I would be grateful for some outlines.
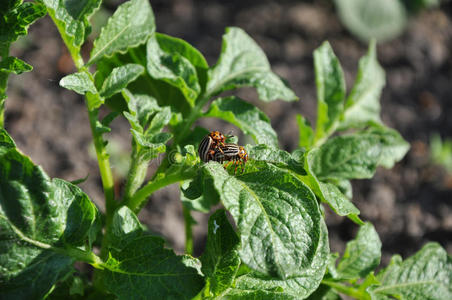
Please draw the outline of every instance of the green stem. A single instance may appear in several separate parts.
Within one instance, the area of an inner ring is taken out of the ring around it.
[[[106,207],[107,222],[107,226],[109,225],[112,217],[113,212],[115,208],[114,186],[114,182],[112,172],[110,166],[109,160],[109,156],[106,150],[104,141],[102,137],[102,134],[97,132],[96,127],[96,123],[98,120],[98,112],[97,108],[92,110],[88,110],[91,130],[100,172],[103,187],[105,195]],[[97,94],[92,94],[88,93],[86,97],[88,101],[97,101],[90,98],[101,97]]]
[[[181,139],[186,137],[187,133],[194,122],[201,116],[202,116],[202,109],[204,106],[208,101],[210,97],[211,96],[207,94],[202,97],[191,111],[187,118],[185,122],[183,122],[182,126],[177,129],[177,132],[175,132],[175,141],[173,145],[177,145],[180,143]]]
[[[53,248],[52,250],[56,252],[60,252],[63,254],[70,256],[74,258],[78,261],[82,261],[88,263],[94,267],[94,268],[102,270],[104,269],[104,263],[101,259],[101,258],[94,254],[93,252],[89,251],[83,251],[79,249],[75,248],[63,248],[65,249],[57,248]]]
[[[185,244],[185,253],[188,254],[192,255],[193,253],[193,236],[192,227],[193,223],[191,213],[190,215],[190,210],[182,203],[183,214],[185,223],[185,239],[186,237]]]
[[[327,280],[323,279],[325,280],[322,280],[322,283],[333,288],[334,289],[338,292],[354,298],[356,299],[365,300],[370,300],[370,299],[367,294],[368,293],[363,293],[358,290],[354,288],[334,281]]]
[[[114,191],[114,184],[112,172],[110,166],[108,153],[105,148],[105,144],[102,137],[102,134],[97,132],[96,127],[96,123],[98,120],[98,110],[90,108],[87,103],[90,124],[100,172],[102,182],[105,195],[107,222],[107,227],[109,226],[115,206]],[[84,71],[89,77],[94,84],[94,78],[84,65],[84,61],[80,53],[80,49],[77,47],[73,47],[64,30],[59,21],[54,17],[54,13],[52,10],[48,10],[49,14],[56,26],[66,46],[70,53],[75,65],[79,71]],[[86,95],[87,102],[95,103],[96,102],[101,102],[99,93],[94,94],[88,93]]]
[[[148,197],[154,192],[166,186],[174,183],[192,178],[197,172],[195,168],[191,168],[183,172],[179,172],[168,175],[163,173],[157,172],[155,178],[140,189],[125,203],[130,209],[136,213],[143,207]]]
[[[123,201],[128,201],[142,184],[146,176],[146,172],[148,167],[148,162],[140,160],[139,149],[139,145],[134,145],[131,159],[131,163],[127,177],[127,181],[125,186],[124,191]]]
[[[6,93],[7,85],[9,74],[8,72],[0,72],[0,128],[4,128],[4,110],[6,98],[7,98]],[[8,43],[2,47],[0,47],[4,50],[0,52],[1,59],[3,60],[9,56],[9,50],[10,44]]]

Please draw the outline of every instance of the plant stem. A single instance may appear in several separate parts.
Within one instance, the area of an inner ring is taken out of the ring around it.
[[[55,252],[59,252],[66,255],[70,256],[74,258],[78,261],[82,261],[88,263],[94,267],[94,268],[102,270],[104,269],[104,263],[101,259],[101,258],[94,254],[93,252],[89,251],[83,251],[79,249],[75,248],[66,248],[62,249],[58,248],[52,248]]]
[[[190,213],[190,209],[189,209],[182,204],[183,213],[185,225],[185,236],[186,240],[185,241],[185,253],[188,254],[192,255],[193,253],[193,235],[192,228],[193,222],[192,217]]]
[[[1,71],[0,74],[0,128],[4,128],[4,110],[6,98],[7,98],[6,93],[7,85],[9,74],[10,73]],[[0,53],[1,59],[3,60],[8,57],[9,53],[9,47],[10,47],[9,43],[0,48],[4,49]]]
[[[327,280],[323,279],[325,280],[322,280],[322,283],[333,288],[334,289],[338,292],[354,298],[356,299],[365,300],[370,300],[370,299],[367,294],[368,293],[363,293],[358,290],[354,288],[334,281]]]
[[[102,182],[105,195],[106,207],[107,223],[107,227],[109,223],[116,205],[114,197],[114,182],[113,177],[110,166],[109,160],[109,156],[106,150],[104,141],[101,134],[97,132],[96,127],[96,123],[98,120],[98,112],[97,108],[92,110],[88,110],[89,116],[90,125],[91,129],[97,158]],[[87,94],[86,97],[90,102],[92,100],[91,97],[101,97],[97,94]]]
[[[140,159],[139,150],[139,145],[136,145],[136,143],[133,143],[133,150],[131,158],[131,164],[128,172],[126,186],[125,184],[124,192],[123,201],[128,201],[142,184],[146,176],[146,172],[148,167],[148,161],[144,161]]]
[[[114,209],[115,209],[114,184],[112,172],[110,166],[108,153],[105,148],[105,144],[102,137],[102,134],[97,132],[96,127],[96,123],[98,120],[98,110],[90,108],[87,103],[90,125],[94,144],[98,161],[99,168],[105,196],[107,221],[107,228],[109,227]],[[94,83],[94,79],[92,75],[84,65],[84,61],[80,53],[80,48],[72,46],[71,41],[68,40],[63,28],[58,20],[56,19],[52,10],[47,10],[57,28],[66,46],[70,53],[75,65],[79,71],[84,72],[89,76],[90,80]],[[85,95],[88,103],[101,102],[99,93],[94,94],[88,93]]]
[[[125,203],[130,209],[136,213],[138,213],[141,208],[144,204],[146,200],[153,192],[166,186],[175,183],[179,181],[186,180],[192,178],[196,173],[196,169],[190,167],[190,170],[181,172],[174,173],[169,175],[162,173],[157,173],[154,179],[146,184],[146,185],[137,191],[131,199]]]

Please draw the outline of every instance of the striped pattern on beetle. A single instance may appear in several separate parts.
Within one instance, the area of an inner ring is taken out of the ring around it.
[[[229,143],[220,148],[224,151],[222,152],[219,151],[219,149],[216,150],[213,159],[215,161],[222,163],[225,161],[230,161],[223,167],[227,168],[230,163],[236,164],[234,171],[234,175],[236,172],[239,164],[242,166],[242,173],[244,172],[245,166],[248,159],[248,155],[246,151],[243,146],[236,145],[236,144]]]
[[[221,153],[223,153],[222,147],[225,145],[225,136],[221,133],[218,131],[213,131],[203,138],[203,139],[200,143],[198,149],[198,153],[200,157],[203,162],[207,162],[214,159],[215,152],[218,151]]]

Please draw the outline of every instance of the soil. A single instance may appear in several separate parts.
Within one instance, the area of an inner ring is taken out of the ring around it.
[[[362,219],[374,223],[383,244],[383,262],[387,263],[391,254],[398,253],[405,257],[417,251],[428,241],[437,241],[452,254],[452,177],[441,167],[432,164],[429,157],[429,138],[436,132],[444,138],[451,137],[452,129],[452,105],[450,105],[452,92],[452,6],[448,1],[439,9],[425,11],[412,18],[404,34],[398,38],[378,46],[378,58],[386,72],[387,83],[381,100],[383,122],[398,130],[411,145],[411,149],[404,159],[391,170],[379,169],[373,179],[353,181],[353,201],[360,210]],[[268,56],[274,71],[289,81],[301,101],[290,103],[280,101],[269,103],[259,102],[253,89],[243,89],[237,94],[254,103],[270,116],[273,126],[279,135],[281,148],[291,151],[297,147],[298,131],[295,115],[302,114],[314,122],[316,106],[316,93],[314,81],[312,51],[328,39],[342,64],[349,88],[353,83],[359,58],[365,54],[367,45],[354,38],[340,23],[330,1],[222,1],[160,0],[151,2],[156,18],[157,30],[187,40],[205,55],[210,65],[214,64],[220,51],[222,35],[226,26],[239,26],[256,40]],[[50,19],[45,17],[30,28],[30,35],[15,44],[12,52],[35,67],[33,72],[11,77],[6,108],[6,127],[22,151],[28,155],[52,177],[74,180],[90,176],[80,187],[103,209],[102,191],[97,165],[90,150],[91,140],[87,114],[83,100],[79,95],[61,88],[58,84],[61,77],[74,71],[74,66]],[[171,186],[154,194],[139,217],[153,231],[165,237],[169,245],[182,253],[184,246],[184,232],[178,186]],[[345,218],[338,217],[326,209],[332,251],[342,252],[346,242],[354,236],[358,227]],[[122,153],[130,148],[130,135],[128,125],[120,119],[114,121],[109,139]],[[207,215],[194,213],[199,224],[195,227],[195,254],[201,254],[205,240]],[[204,120],[200,123],[209,129],[220,128],[226,133],[233,127],[214,120]],[[115,157],[113,165],[116,176],[121,177],[123,164]],[[113,10],[120,1],[108,1],[103,15]],[[157,163],[152,163],[150,170],[155,169]]]

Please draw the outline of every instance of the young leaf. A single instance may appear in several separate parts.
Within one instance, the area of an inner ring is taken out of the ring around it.
[[[89,92],[93,94],[97,93],[96,86],[95,88],[94,84],[87,73],[85,72],[78,72],[66,76],[61,79],[59,83],[60,85],[61,86],[67,89],[72,90],[78,93],[79,94],[83,95],[88,92]],[[100,102],[99,105],[101,104]]]
[[[227,299],[304,299],[317,289],[325,273],[327,258],[329,252],[328,235],[327,229],[325,224],[322,220],[321,225],[321,238],[314,258],[311,265],[300,270],[300,274],[296,277],[284,280],[273,278],[254,272],[238,277],[234,286],[226,292]]]
[[[268,101],[279,99],[287,101],[293,101],[298,99],[291,89],[290,90],[284,81],[271,71],[270,65],[264,53],[258,45],[242,30],[238,28],[231,27],[226,29],[226,33],[223,37],[222,51],[219,59],[216,65],[210,71],[207,86],[207,95],[213,95],[218,94],[224,91],[245,86],[251,86],[256,88],[261,100]]]
[[[405,299],[452,299],[452,259],[441,246],[435,243],[428,243],[417,253],[403,262],[399,256],[393,257],[389,266],[378,274],[377,277],[381,284],[380,286],[371,286],[366,290],[372,295],[372,299],[386,299],[390,298]]]
[[[379,137],[379,144],[381,148],[381,154],[379,164],[380,165],[386,168],[392,168],[396,162],[400,161],[405,155],[408,151],[410,147],[409,143],[406,142],[396,130],[383,126],[379,124],[375,124],[375,125],[365,132]]]
[[[122,94],[127,103],[129,111],[124,113],[125,117],[129,120],[132,128],[140,132],[144,132],[145,127],[148,125],[153,114],[157,112],[163,110],[158,104],[155,98],[144,94],[135,94],[131,93],[128,89],[123,89]]]
[[[55,23],[63,39],[69,48],[70,52],[78,51],[90,33],[91,29],[88,19],[91,14],[99,7],[102,1],[100,0],[68,0],[64,1],[60,0],[43,0],[44,4],[45,4],[50,15]]]
[[[110,56],[115,53],[120,52],[124,52],[129,48],[145,43],[150,36],[154,33],[155,29],[154,16],[151,8],[147,0],[131,0],[119,6],[119,7],[108,21],[105,27],[103,27],[99,36],[94,42],[94,46],[91,52],[91,56],[88,64],[92,64],[104,56]]]
[[[253,167],[252,162],[247,163],[247,168],[257,170],[238,176],[230,176],[221,165],[215,162],[209,162],[203,167],[210,175],[224,205],[232,215],[240,232],[242,247],[240,251],[240,255],[243,262],[253,269],[267,275],[287,278],[299,275],[301,271],[312,263],[320,238],[320,223],[321,219],[319,207],[310,189],[289,172],[263,162]]]
[[[274,148],[278,148],[278,141],[276,133],[272,127],[269,119],[265,114],[253,105],[246,102],[234,96],[216,99],[211,105],[209,110],[204,115],[204,117],[214,117],[222,119],[235,125],[241,129],[246,134],[251,135],[257,144],[265,144],[273,147]]]
[[[307,184],[320,199],[323,202],[327,203],[334,212],[341,216],[346,216],[356,223],[361,225],[364,223],[359,219],[358,215],[360,212],[346,196],[341,192],[337,186],[331,183],[327,182],[323,182],[318,179],[316,175],[313,171],[314,159],[317,154],[318,149],[314,149],[305,154],[305,168],[307,172],[307,176],[304,176],[301,178],[303,182]]]
[[[355,239],[347,243],[347,246],[345,252],[336,269],[337,273],[337,278],[346,279],[348,280],[353,279],[364,278],[378,266],[380,262],[381,252],[381,242],[377,233],[371,223],[365,223],[365,225],[361,226]]]
[[[46,14],[46,9],[44,5],[40,3],[36,3],[17,1],[3,0],[1,4],[6,6],[0,10],[0,49],[1,53],[5,53],[3,47],[7,47],[11,43],[17,40],[19,36],[27,34],[27,27]]]
[[[240,259],[238,251],[240,246],[240,240],[227,218],[225,210],[217,210],[209,219],[208,233],[206,249],[200,259],[202,264],[202,271],[206,278],[206,284],[209,296],[218,296],[233,284],[236,275],[240,265]]]
[[[313,143],[314,135],[313,129],[312,128],[307,120],[301,115],[297,114],[296,117],[297,123],[299,127],[299,146],[304,148],[306,149],[310,149]]]
[[[111,251],[102,275],[103,281],[107,289],[121,299],[191,299],[203,288],[203,281],[198,270],[200,262],[189,256],[176,256],[172,250],[164,249],[164,242],[161,238],[144,234],[136,217],[125,205],[115,213],[112,229],[111,241],[116,247]]]
[[[380,113],[380,105],[379,100],[382,89],[385,83],[385,75],[384,71],[379,64],[376,58],[376,45],[375,41],[371,41],[367,55],[360,59],[358,73],[353,87],[346,101],[344,118],[340,125],[341,129],[360,126],[370,121],[381,123],[379,115]]]
[[[192,107],[179,89],[165,81],[152,78],[148,72],[143,72],[135,81],[128,85],[128,90],[135,94],[146,94],[155,98],[160,106],[170,106],[173,112],[181,112],[185,116],[191,111]],[[97,70],[95,77],[96,86],[100,88],[102,84],[115,67],[119,67],[127,63],[139,64],[145,68],[147,64],[146,51],[146,44],[140,46],[128,49],[125,54],[115,53],[111,58],[104,57],[97,62]],[[124,100],[120,95],[115,95],[106,100],[106,104],[112,109],[121,113],[128,108]]]
[[[160,49],[167,53],[177,53],[187,59],[196,69],[198,80],[201,90],[205,90],[207,79],[207,72],[209,68],[208,64],[202,53],[195,48],[187,42],[181,39],[170,36],[160,33],[156,33],[156,38],[160,47]]]
[[[24,72],[28,72],[32,70],[32,66],[19,59],[15,57],[5,57],[0,63],[0,72],[6,72],[10,73],[21,74]]]
[[[20,153],[8,139],[8,135],[5,130],[0,130],[2,139],[7,142],[0,145],[0,188],[1,192],[0,209],[0,245],[3,250],[0,254],[0,282],[2,282],[2,296],[9,299],[20,298],[42,298],[60,278],[72,272],[73,256],[74,252],[90,254],[75,248],[85,244],[86,241],[92,242],[97,231],[99,223],[97,208],[78,187],[59,179],[50,180],[40,167],[33,164],[29,158]]]
[[[314,51],[314,62],[316,78],[318,109],[317,114],[316,139],[322,138],[325,134],[341,116],[344,108],[345,95],[346,89],[344,75],[341,66],[330,45],[328,42],[324,42],[319,48]]]
[[[380,146],[378,137],[364,134],[353,134],[334,137],[329,140],[319,148],[311,151],[311,167],[315,175],[320,179],[330,178],[351,179],[371,178],[375,172],[376,167],[380,160],[382,150]]]
[[[160,33],[156,33],[155,35],[161,50],[167,53],[177,53],[184,57],[194,66],[198,69],[208,69],[209,67],[207,62],[203,55],[194,47],[184,40]]]
[[[115,94],[121,92],[129,83],[133,81],[144,72],[144,68],[140,65],[136,64],[127,64],[113,69],[109,76],[106,78],[100,91],[100,95],[105,98],[109,98]]]
[[[169,123],[171,116],[171,111],[169,107],[164,107],[162,108],[158,106],[155,99],[146,95],[133,95],[129,90],[124,90],[122,94],[128,103],[129,108],[129,112],[124,112],[124,116],[129,120],[132,128],[131,130],[134,140],[138,146],[136,158],[146,162],[154,158],[160,153],[165,152],[166,148],[165,144],[173,136],[169,133],[160,131]]]
[[[151,77],[160,80],[162,80],[179,89],[192,107],[194,105],[195,101],[201,90],[199,83],[196,69],[188,59],[173,50],[166,52],[160,48],[156,38],[153,36],[147,41],[147,70]]]

